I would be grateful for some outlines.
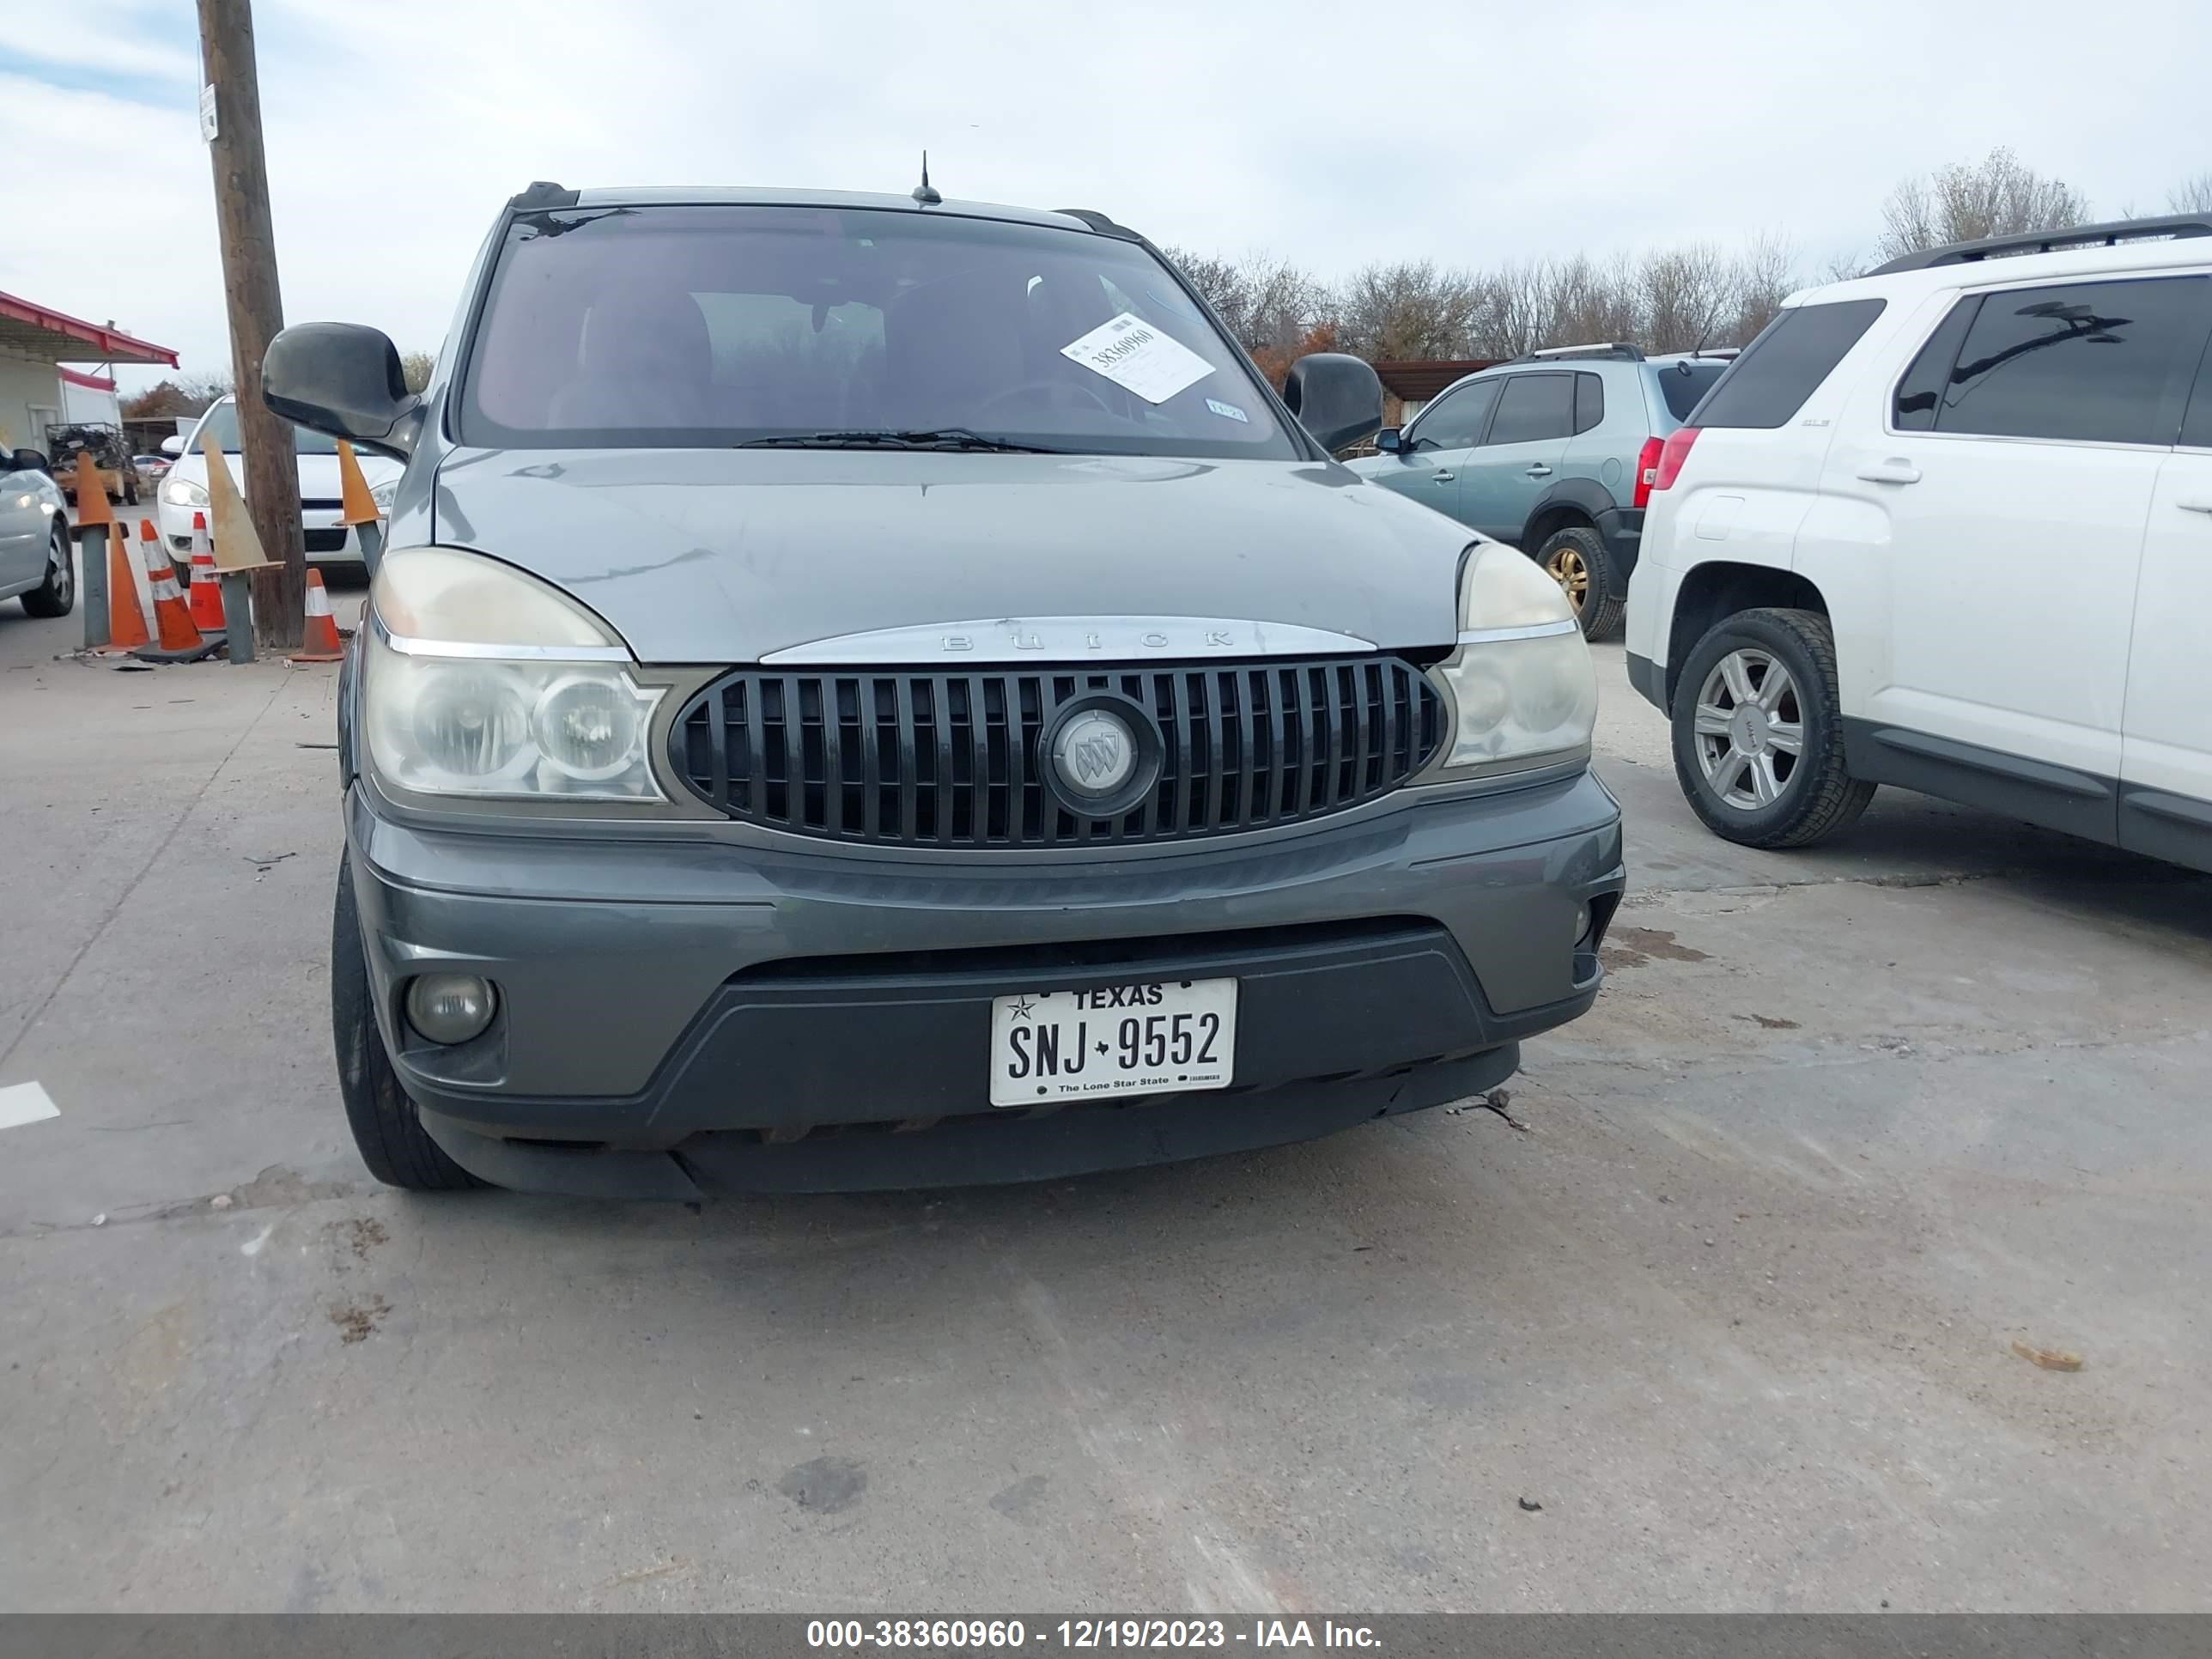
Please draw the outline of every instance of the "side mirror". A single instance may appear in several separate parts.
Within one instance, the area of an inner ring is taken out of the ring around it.
[[[1334,453],[1377,431],[1382,421],[1382,386],[1372,367],[1360,358],[1340,353],[1316,353],[1299,359],[1291,366],[1284,392],[1285,403],[1321,447]]]
[[[392,342],[380,331],[356,325],[319,322],[292,325],[281,331],[267,349],[263,365],[263,400],[274,413],[293,422],[396,459],[406,459],[420,428],[423,412],[420,398],[405,391],[399,356]]]
[[[172,457],[181,456],[185,452],[185,440],[182,434],[173,434],[162,440],[158,448],[162,454]]]
[[[14,450],[9,459],[9,470],[18,471],[38,471],[51,474],[52,465],[49,457],[40,451],[26,447]]]
[[[1386,427],[1377,433],[1374,445],[1379,452],[1389,453],[1403,453],[1412,447],[1403,441],[1401,428]]]

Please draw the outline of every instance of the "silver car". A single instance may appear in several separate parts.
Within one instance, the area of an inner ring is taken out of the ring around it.
[[[1589,657],[1560,588],[1522,556],[1365,483],[1330,458],[1379,425],[1380,386],[1357,359],[1310,356],[1278,397],[1154,248],[1107,217],[879,196],[698,189],[579,192],[540,184],[514,198],[482,247],[432,384],[409,395],[387,337],[348,324],[295,325],[266,355],[265,397],[280,415],[406,463],[339,700],[346,842],[335,911],[331,987],[342,1093],[364,1158],[388,1182],[659,1196],[1020,1180],[1271,1145],[1468,1097],[1512,1074],[1521,1039],[1579,1016],[1599,989],[1598,945],[1624,885],[1618,807],[1588,769],[1595,692]]]
[[[20,594],[23,610],[33,617],[56,617],[69,614],[75,604],[75,572],[65,498],[52,476],[48,459],[42,452],[21,448],[0,453],[0,602]]]

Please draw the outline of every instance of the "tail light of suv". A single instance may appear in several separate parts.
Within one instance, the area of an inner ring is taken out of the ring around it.
[[[1650,485],[1650,491],[1662,491],[1670,489],[1675,483],[1702,429],[1692,426],[1679,428],[1667,438],[1659,453],[1656,471]],[[1638,495],[1645,494],[1639,487]]]
[[[1633,507],[1639,510],[1647,507],[1650,496],[1656,485],[1663,446],[1662,440],[1654,436],[1646,438],[1641,447],[1636,464],[1637,470],[1632,501]]]

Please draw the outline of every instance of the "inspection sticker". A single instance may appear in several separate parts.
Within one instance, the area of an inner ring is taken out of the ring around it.
[[[1103,375],[1152,404],[1163,403],[1212,372],[1212,365],[1158,328],[1125,311],[1061,349],[1061,355]]]
[[[40,1083],[33,1082],[0,1088],[0,1128],[12,1127],[58,1116],[58,1109]]]
[[[1217,415],[1243,423],[1249,424],[1249,418],[1245,410],[1237,405],[1209,398],[1205,400],[1207,408]]]

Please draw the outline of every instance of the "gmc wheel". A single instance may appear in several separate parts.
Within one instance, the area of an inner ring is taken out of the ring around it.
[[[1815,611],[1778,608],[1746,611],[1722,619],[1700,639],[1683,663],[1672,707],[1674,757],[1679,783],[1693,810],[1714,833],[1740,844],[1771,849],[1808,845],[1855,821],[1872,799],[1876,785],[1852,779],[1845,768],[1832,635],[1827,618]]]

